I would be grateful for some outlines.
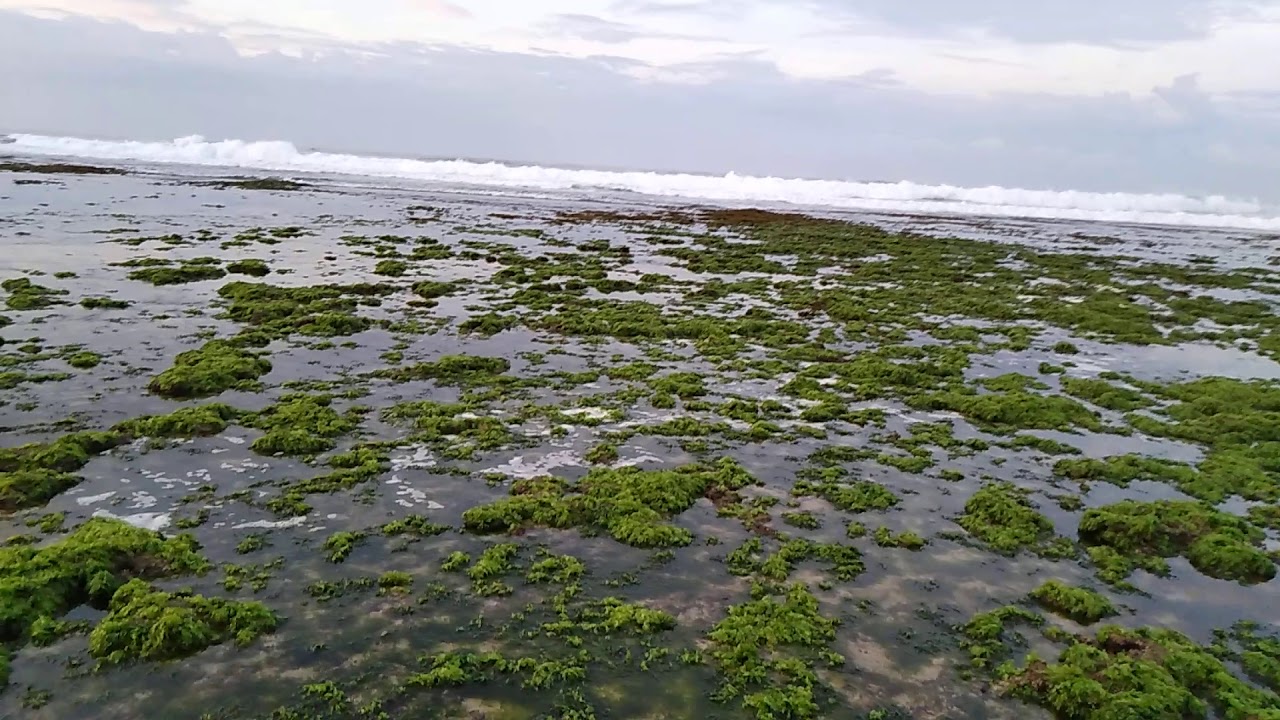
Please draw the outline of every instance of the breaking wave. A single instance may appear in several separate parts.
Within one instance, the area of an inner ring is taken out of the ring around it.
[[[696,174],[591,170],[455,160],[428,160],[300,151],[290,142],[227,140],[212,142],[196,135],[167,142],[110,141],[16,133],[4,147],[5,152],[150,163],[177,164],[279,172],[320,173],[550,191],[619,190],[655,196],[735,203],[784,203],[854,210],[928,214],[949,213],[980,216],[1017,217],[1213,227],[1268,231],[1280,230],[1280,217],[1259,202],[1215,196],[1195,197],[1176,194],[1147,194],[1030,190],[995,186],[972,188],[904,182],[858,182],[749,176],[730,173],[721,176]]]

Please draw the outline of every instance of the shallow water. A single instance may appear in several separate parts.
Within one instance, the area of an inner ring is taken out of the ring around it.
[[[9,688],[0,698],[0,718],[263,717],[298,700],[302,685],[333,679],[362,701],[385,698],[394,716],[498,718],[539,716],[558,702],[555,692],[530,693],[506,682],[404,693],[397,687],[424,656],[456,647],[532,651],[516,632],[498,632],[525,604],[540,604],[551,592],[515,581],[515,594],[499,599],[472,596],[465,576],[439,570],[451,551],[477,552],[501,540],[520,544],[522,569],[540,548],[580,558],[589,569],[583,592],[592,599],[613,595],[673,614],[678,623],[658,644],[672,652],[706,646],[702,636],[734,605],[749,600],[750,581],[724,572],[724,557],[752,534],[703,499],[671,521],[697,538],[668,559],[578,530],[529,529],[510,539],[462,533],[464,511],[508,496],[513,481],[551,475],[577,481],[593,466],[585,455],[610,432],[640,431],[618,443],[615,467],[670,468],[726,454],[763,482],[743,494],[776,499],[771,528],[819,542],[848,542],[860,549],[867,570],[850,582],[831,582],[823,562],[803,561],[789,578],[811,586],[825,614],[843,620],[830,647],[847,658],[844,667],[820,671],[828,703],[822,717],[856,717],[880,707],[918,718],[1039,716],[1036,709],[997,697],[960,671],[965,659],[953,628],[978,612],[1020,600],[1050,577],[1104,589],[1084,562],[992,553],[954,522],[988,477],[1024,487],[1061,536],[1074,537],[1081,512],[1061,510],[1053,498],[1078,492],[1086,509],[1129,499],[1187,499],[1168,484],[1136,481],[1123,488],[1096,482],[1087,490],[1052,474],[1053,456],[999,446],[1006,438],[949,412],[924,412],[893,398],[849,404],[887,411],[885,427],[778,419],[781,431],[827,427],[828,437],[707,438],[708,450],[645,429],[688,415],[714,423],[719,411],[653,407],[651,400],[610,397],[629,383],[603,377],[559,386],[546,383],[489,402],[487,416],[514,419],[525,405],[564,412],[552,420],[536,415],[511,424],[525,442],[455,460],[438,448],[408,442],[391,453],[386,473],[348,492],[306,496],[312,511],[296,519],[276,517],[264,505],[290,484],[328,471],[297,458],[261,457],[250,448],[262,431],[234,426],[212,437],[151,445],[143,440],[94,458],[80,471],[83,481],[46,504],[0,521],[0,537],[27,532],[26,518],[64,511],[68,529],[97,514],[165,532],[192,531],[214,564],[264,565],[281,557],[262,590],[222,588],[223,571],[157,582],[211,595],[260,600],[287,619],[276,632],[245,648],[222,644],[180,661],[94,670],[82,636],[16,651]],[[398,384],[365,378],[391,350],[404,353],[400,367],[462,353],[508,359],[513,377],[530,378],[611,368],[646,358],[645,348],[617,338],[596,342],[518,327],[487,338],[456,333],[457,325],[511,294],[488,279],[502,265],[483,257],[415,263],[403,279],[377,276],[368,249],[341,243],[342,235],[431,237],[458,251],[465,241],[498,242],[527,257],[565,251],[546,239],[576,243],[600,239],[632,249],[622,278],[654,273],[697,287],[713,276],[687,270],[643,239],[651,233],[610,224],[564,225],[555,214],[599,207],[565,200],[334,186],[299,192],[219,190],[160,175],[98,177],[58,176],[56,184],[17,186],[0,177],[0,232],[7,246],[0,273],[67,290],[69,300],[104,295],[134,303],[127,310],[88,311],[74,305],[11,313],[5,348],[34,337],[45,350],[80,344],[103,355],[102,364],[61,381],[22,384],[2,392],[6,447],[54,437],[69,428],[97,429],[181,406],[147,393],[147,383],[181,352],[242,329],[221,315],[216,289],[243,276],[165,287],[130,280],[114,263],[142,257],[264,259],[278,272],[261,281],[297,287],[326,282],[472,281],[431,309],[410,308],[401,296],[358,312],[373,319],[444,318],[445,329],[420,335],[376,327],[349,337],[276,340],[263,392],[227,391],[216,400],[247,411],[266,408],[296,380],[333,381],[368,393],[334,405],[372,407],[357,433],[339,439],[339,450],[361,441],[404,439],[407,427],[380,420],[377,411],[408,400],[456,402],[462,390],[423,380]],[[1274,241],[1223,232],[1022,221],[983,222],[856,215],[891,228],[1172,262],[1213,255],[1222,267],[1261,267],[1275,252]],[[1066,338],[1079,346],[1071,375],[1090,378],[1109,370],[1160,383],[1199,377],[1280,379],[1280,363],[1253,352],[1196,342],[1173,346],[1102,343],[1052,328],[1032,348],[975,354],[965,376],[970,382],[1014,372],[1036,375],[1039,364],[1056,359],[1045,347]],[[639,639],[599,641],[584,692],[607,717],[749,717],[738,706],[709,699],[718,681],[711,667],[664,661],[645,671],[620,653],[645,654]],[[1126,610],[1118,623],[1176,628],[1200,640],[1240,619],[1280,623],[1276,581],[1248,586],[1206,577],[1178,557],[1166,579],[1138,571],[1131,580],[1143,594],[1111,594]],[[913,426],[939,421],[953,425],[954,437],[991,443],[970,454],[932,450],[935,468],[913,473],[867,459],[843,463],[854,478],[878,482],[902,499],[889,511],[851,514],[791,491],[810,454],[825,447],[888,448],[887,432],[910,438]],[[700,356],[688,340],[664,342],[663,371],[705,372],[712,404],[732,398],[784,401],[798,412],[813,404],[780,393],[794,372],[763,379]],[[1097,458],[1132,453],[1196,464],[1204,451],[1190,442],[1079,430],[1035,431]],[[411,573],[415,589],[405,596],[365,588],[322,602],[306,593],[312,582],[378,577],[389,570]],[[929,539],[922,551],[879,547],[868,538],[845,540],[845,522],[854,520]],[[413,542],[380,536],[379,525],[416,513],[455,529]],[[301,226],[313,233],[274,244],[222,249],[218,243],[247,228]],[[736,318],[752,305],[799,317],[769,296],[729,295],[703,311]],[[327,563],[320,545],[333,532],[374,530],[342,564]],[[644,298],[673,313],[689,306],[682,287],[661,292],[595,294],[616,303]],[[113,240],[203,230],[219,239],[170,247],[153,241],[134,248]],[[812,511],[822,527],[797,531],[777,518],[782,511]],[[255,532],[268,538],[266,548],[241,556],[236,545]],[[55,357],[22,366],[27,371],[68,369]],[[53,693],[42,707],[22,707],[32,689]],[[855,353],[870,344],[843,340],[831,346]],[[750,272],[725,279],[797,280]],[[503,234],[518,228],[543,230],[544,238]],[[441,219],[414,223],[426,205]],[[1102,410],[1103,421],[1123,423],[1123,413]],[[635,582],[609,584],[629,572]]]

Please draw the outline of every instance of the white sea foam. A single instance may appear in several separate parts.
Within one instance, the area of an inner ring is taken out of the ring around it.
[[[918,213],[952,213],[983,216],[1145,223],[1271,231],[1280,230],[1280,210],[1263,206],[1260,202],[1219,196],[1195,197],[1176,194],[1101,193],[1077,191],[1029,190],[994,186],[974,188],[904,182],[856,182],[747,176],[731,173],[721,176],[672,173],[602,171],[452,160],[424,160],[299,151],[292,143],[281,141],[206,140],[196,135],[167,142],[112,141],[19,134],[3,147],[5,152],[152,163],[164,163],[283,172],[302,172],[406,179],[431,182],[558,191],[604,190],[637,192],[649,195],[745,204],[782,203],[870,211]]]

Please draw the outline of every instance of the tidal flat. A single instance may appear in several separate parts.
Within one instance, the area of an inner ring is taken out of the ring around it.
[[[347,179],[213,178],[147,170],[18,163],[0,173],[0,427],[0,718],[229,720],[530,719],[1070,718],[1280,718],[1280,238],[1214,230],[655,205],[633,197],[594,199],[360,185]]]

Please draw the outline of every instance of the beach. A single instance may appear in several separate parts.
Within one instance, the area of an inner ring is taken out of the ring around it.
[[[1070,212],[955,213],[953,205],[792,207],[709,196],[690,199],[613,194],[432,185],[403,178],[236,171],[24,155],[0,160],[1,371],[0,597],[10,605],[0,626],[1,718],[978,718],[1072,717],[1070,704],[1122,696],[1163,718],[1238,699],[1243,713],[1280,712],[1275,567],[1280,526],[1280,246],[1248,207],[1214,206],[1235,225],[1151,223],[1188,214],[1182,206],[1124,209],[1145,225]],[[1160,666],[1173,655],[1226,673],[1198,684]],[[1166,674],[1135,689],[1102,669]]]

